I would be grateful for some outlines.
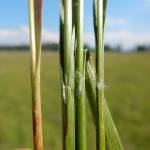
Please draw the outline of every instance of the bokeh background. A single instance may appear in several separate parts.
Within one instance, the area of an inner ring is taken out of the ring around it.
[[[105,58],[105,82],[106,86],[105,93],[108,104],[123,143],[125,150],[150,150],[150,93],[150,50],[150,21],[149,17],[150,11],[150,0],[128,0],[124,1],[116,0],[108,0],[108,12],[105,33],[105,49],[106,53]],[[31,100],[30,69],[29,37],[28,24],[28,0],[2,0],[0,6],[0,150],[6,150],[20,148],[32,148],[32,131]],[[42,39],[43,43],[42,64],[41,78],[42,82],[42,105],[43,121],[44,143],[45,150],[53,149],[54,150],[60,150],[62,145],[61,140],[61,107],[59,69],[58,43],[59,37],[59,0],[51,1],[47,0],[43,0],[43,24]],[[92,0],[87,0],[85,3],[84,28],[84,36],[85,46],[90,50],[94,50],[93,20],[92,19]],[[94,150],[95,146],[95,132],[91,114],[90,113],[88,103],[87,104],[87,145],[88,150]]]

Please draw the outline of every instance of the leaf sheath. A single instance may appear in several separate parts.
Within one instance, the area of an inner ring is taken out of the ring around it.
[[[66,150],[75,150],[75,119],[74,100],[74,88],[75,84],[74,77],[75,72],[74,71],[74,51],[72,48],[72,4],[72,0],[61,0],[61,8],[60,27],[60,57],[61,77],[61,81],[62,109],[62,114],[63,122],[62,120],[63,126],[63,149]]]
[[[41,27],[42,9],[42,0],[29,0],[29,19],[30,25],[29,23],[30,29],[30,35],[31,53],[31,77],[32,95],[32,107],[33,125],[33,134],[34,146],[34,150],[43,150],[43,145],[42,126],[41,105],[41,100],[40,81],[41,55]]]

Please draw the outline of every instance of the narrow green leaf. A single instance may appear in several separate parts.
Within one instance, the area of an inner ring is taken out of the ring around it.
[[[123,147],[117,130],[108,107],[105,98],[104,101],[104,114],[105,126],[106,144],[106,149],[109,150],[123,150]],[[96,126],[96,116],[95,118],[96,110],[95,112],[96,105],[95,98],[96,100],[95,83],[96,77],[95,72],[95,68],[93,63],[92,58],[88,52],[86,67],[86,82],[85,80],[86,86],[86,93],[93,117],[93,119]]]

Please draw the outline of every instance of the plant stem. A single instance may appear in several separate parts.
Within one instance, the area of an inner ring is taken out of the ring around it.
[[[75,29],[77,45],[76,50],[76,61],[75,59],[76,67],[76,75],[75,94],[76,112],[76,149],[79,150],[86,150],[86,121],[85,102],[85,70],[84,59],[83,40],[83,0],[75,0],[75,18]]]
[[[75,72],[74,71],[74,52],[72,48],[72,0],[61,0],[61,9],[60,28],[60,57],[61,71],[62,83],[61,81],[62,87],[62,103],[63,123],[63,149],[66,150],[75,150],[75,120],[74,101],[74,83],[75,85],[74,76]]]
[[[97,120],[96,127],[96,134],[97,140],[96,144],[97,150],[105,150],[105,136],[104,119],[104,105],[103,107],[104,103],[104,52],[103,35],[103,24],[104,20],[103,15],[103,0],[95,0],[94,3],[94,8],[95,14],[94,12],[95,17],[93,18],[97,21],[94,21],[95,25],[94,24],[95,29],[96,49],[96,115],[97,117],[96,122]]]
[[[113,120],[110,113],[109,109],[107,105],[106,100],[104,100],[104,114],[105,126],[106,144],[106,149],[109,150],[123,150],[123,147],[117,130]],[[90,55],[87,56],[86,71],[86,82],[85,80],[86,86],[86,92],[87,96],[90,106],[93,117],[93,119],[96,126],[96,120],[95,116],[96,112],[95,110],[96,106],[95,98],[96,100],[95,84],[95,80],[96,80],[94,64]]]
[[[33,124],[33,134],[34,146],[34,150],[43,150],[43,142],[42,129],[42,125],[41,106],[41,100],[40,81],[40,75],[41,57],[41,28],[42,4],[42,0],[29,0],[29,8],[30,32],[31,51],[31,75],[32,93],[32,106]]]
[[[104,31],[106,20],[107,8],[107,6],[108,0],[104,0],[103,5],[103,29]]]
[[[60,34],[59,39],[60,37],[59,42],[59,51],[60,67],[60,75],[61,81],[60,79],[61,83],[61,96],[62,102],[61,100],[62,108],[62,140],[63,150],[65,150],[65,130],[66,116],[65,111],[66,107],[65,98],[63,95],[64,92],[65,94],[64,84],[65,80],[64,67],[64,36],[63,38],[64,34],[64,0],[61,0],[60,17]]]

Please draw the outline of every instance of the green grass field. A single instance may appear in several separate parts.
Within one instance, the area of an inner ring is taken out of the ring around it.
[[[150,150],[150,76],[150,53],[132,53],[128,54],[106,53],[105,72],[106,78],[105,76],[106,87],[105,94],[113,116],[120,134],[125,150]],[[30,74],[30,65],[29,67],[30,57],[28,53],[10,53],[4,52],[0,54],[0,150],[5,150],[13,148],[24,147],[32,148],[32,130],[31,107]],[[58,53],[43,53],[42,62],[42,100],[44,143],[45,150],[61,150],[61,107],[60,92],[59,69]],[[88,150],[94,150],[95,142],[95,134],[94,127],[88,105],[87,106],[87,136]]]

